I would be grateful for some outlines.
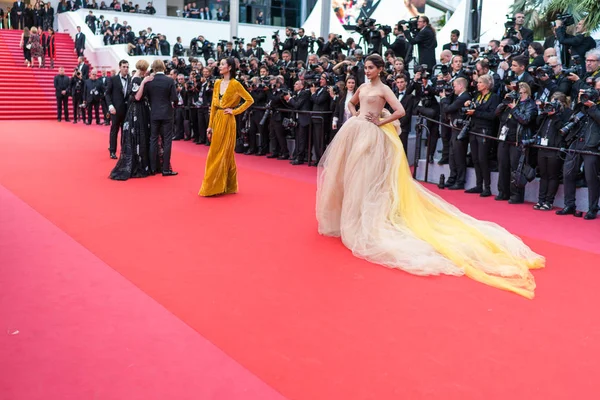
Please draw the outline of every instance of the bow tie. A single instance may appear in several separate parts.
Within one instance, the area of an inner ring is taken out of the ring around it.
[[[406,92],[401,92],[398,94],[403,96],[405,93]]]

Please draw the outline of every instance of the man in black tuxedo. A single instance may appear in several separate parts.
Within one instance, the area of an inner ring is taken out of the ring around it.
[[[395,80],[395,88],[394,92],[401,103],[405,111],[405,115],[400,120],[401,131],[400,138],[407,156],[408,156],[408,137],[411,130],[412,118],[414,106],[414,100],[412,94],[407,93],[407,79],[405,75],[399,75]]]
[[[294,151],[294,158],[291,162],[292,165],[299,165],[303,164],[306,157],[308,135],[310,130],[311,118],[310,114],[304,113],[300,113],[298,116],[298,124],[296,134],[296,147]],[[291,108],[300,111],[311,111],[311,92],[307,89],[303,80],[297,80],[294,84],[294,91],[295,93],[293,97],[289,95],[284,96],[284,100],[288,103]]]
[[[78,64],[76,68],[78,70],[81,72],[81,77],[84,81],[88,79],[89,79],[89,66],[85,63],[84,59],[85,58],[80,56],[78,59]]]
[[[59,67],[59,75],[54,77],[54,82],[55,94],[57,102],[57,119],[60,123],[61,119],[62,110],[64,109],[65,121],[69,122],[68,101],[68,92],[70,85],[70,79],[64,75],[64,67]]]
[[[396,39],[393,43],[389,44],[388,38],[384,31],[380,31],[381,35],[383,39],[383,45],[389,49],[393,51],[396,57],[401,57],[405,60],[407,52],[409,46],[404,35],[403,31],[395,24],[393,33],[396,37]]]
[[[24,25],[25,5],[23,1],[18,0],[13,3],[12,11],[14,14],[14,20],[13,29],[23,29]]]
[[[413,38],[411,33],[405,25],[400,25],[408,42],[412,45],[418,45],[419,60],[419,64],[423,65],[423,64],[427,65],[428,72],[431,73],[433,67],[436,63],[435,51],[437,44],[436,36],[427,16],[421,15],[418,19],[417,26],[419,30],[416,36]],[[405,60],[405,63],[408,64],[410,60]]]
[[[81,27],[77,25],[77,33],[75,36],[75,51],[78,56],[83,56],[85,48],[85,36],[86,35],[81,32]]]
[[[523,12],[519,12],[514,15],[515,21],[515,27],[516,35],[510,36],[505,33],[503,39],[511,38],[515,44],[522,42],[525,44],[525,48],[534,41],[533,31],[529,29],[524,27],[525,21],[525,16]]]
[[[458,140],[458,135],[461,128],[454,128],[452,131],[449,152],[450,175],[445,186],[452,190],[464,190],[466,179],[466,157],[468,145],[468,140]],[[452,125],[454,120],[459,119],[462,113],[462,108],[467,100],[472,100],[467,90],[469,84],[466,78],[460,77],[453,81],[454,92],[455,96],[453,102],[443,93],[440,94],[442,106],[442,110],[448,117]]]
[[[172,176],[177,175],[177,172],[172,171],[170,163],[172,139],[173,139],[172,127],[173,123],[173,105],[178,99],[174,80],[165,75],[165,66],[162,60],[155,60],[152,64],[152,69],[155,74],[154,79],[146,84],[145,90],[149,100],[151,109],[151,122],[150,155],[151,173],[155,174],[157,169],[158,153],[158,138],[160,134],[163,145],[163,157],[162,176]]]
[[[130,88],[131,84],[131,79],[129,75],[129,63],[125,60],[119,61],[119,74],[113,76],[109,79],[105,94],[105,98],[111,115],[111,124],[109,144],[109,148],[110,158],[116,159],[117,141],[119,129],[122,129],[127,110],[127,92]]]
[[[451,31],[451,42],[443,45],[443,50],[450,50],[453,55],[461,55],[465,61],[468,57],[467,45],[463,42],[459,42],[460,32],[456,29]]]

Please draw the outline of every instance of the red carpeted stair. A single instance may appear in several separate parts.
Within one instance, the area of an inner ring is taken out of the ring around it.
[[[68,34],[62,33],[56,33],[56,57],[54,69],[46,68],[42,69],[37,67],[37,59],[35,62],[36,68],[27,68],[24,60],[23,51],[19,46],[22,33],[22,30],[0,30],[0,120],[31,119],[56,119],[56,101],[54,93],[53,79],[58,73],[59,66],[65,67],[65,74],[70,77],[77,64],[77,57],[73,50],[74,42]],[[50,65],[49,59],[46,58],[47,68]]]

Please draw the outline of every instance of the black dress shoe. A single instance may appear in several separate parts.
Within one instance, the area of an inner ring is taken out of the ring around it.
[[[480,197],[488,197],[492,196],[491,190],[488,188],[486,188],[480,193]]]
[[[448,158],[443,158],[439,160],[437,164],[441,166],[442,165],[448,164],[449,162]]]
[[[110,158],[113,159],[117,159],[117,157],[115,153],[110,153]]]
[[[598,210],[594,210],[594,211],[591,210],[587,212],[584,217],[585,220],[591,220],[596,219]]]
[[[571,206],[568,206],[560,210],[556,211],[556,215],[575,215],[576,213],[576,208]]]
[[[248,150],[243,154],[247,155],[251,155],[255,154],[255,150]]]
[[[301,165],[305,163],[301,160],[296,159],[290,162],[292,163],[290,164],[295,165]]]
[[[464,184],[459,184],[457,183],[453,185],[447,188],[450,190],[464,190]]]
[[[288,153],[288,155],[283,154],[285,155],[282,155],[276,158],[279,160],[289,160],[290,157]]]
[[[269,155],[265,158],[271,159],[278,158],[279,156],[279,154],[275,153],[273,153]]]
[[[174,171],[163,171],[162,174],[162,176],[174,176],[178,175],[178,173]]]
[[[524,200],[518,198],[514,198],[510,197],[508,201],[509,204],[523,204],[524,202]]]
[[[504,201],[509,200],[509,196],[507,196],[501,193],[499,193],[495,198],[496,201]]]
[[[446,181],[445,186],[447,188],[448,188],[455,185],[456,182],[454,181]]]
[[[483,191],[481,187],[476,186],[469,189],[465,190],[465,193],[472,194],[481,194]]]

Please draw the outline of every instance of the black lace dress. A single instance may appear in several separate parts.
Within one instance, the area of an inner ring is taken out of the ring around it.
[[[142,97],[140,101],[136,101],[135,96],[141,86],[142,79],[138,77],[132,78],[129,105],[123,127],[123,131],[121,141],[121,151],[119,159],[116,165],[110,175],[110,179],[117,180],[126,180],[130,178],[136,178],[147,177],[149,174],[149,143],[150,129],[149,106],[146,97]]]

